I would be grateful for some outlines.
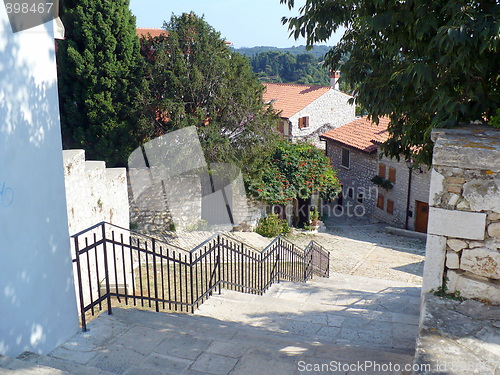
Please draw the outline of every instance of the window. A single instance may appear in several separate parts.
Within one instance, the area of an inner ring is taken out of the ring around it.
[[[386,175],[386,168],[385,164],[380,163],[379,166],[379,170],[378,174],[381,178],[385,179]]]
[[[390,167],[389,170],[389,181],[393,183],[393,184],[396,183],[396,169],[392,167]]]
[[[285,125],[284,121],[280,121],[278,125],[278,129],[279,133],[284,134],[284,129]]]
[[[391,214],[392,216],[394,209],[394,201],[388,199],[387,202],[387,213]]]
[[[377,206],[378,208],[383,210],[384,208],[384,196],[382,195],[378,195],[377,204]]]
[[[299,129],[301,129],[309,127],[309,118],[310,117],[307,116],[299,118],[298,126],[299,124]]]
[[[347,149],[342,149],[341,162],[341,166],[346,168],[350,168],[350,151]]]
[[[349,198],[353,198],[354,188],[350,187],[348,189],[348,196]]]

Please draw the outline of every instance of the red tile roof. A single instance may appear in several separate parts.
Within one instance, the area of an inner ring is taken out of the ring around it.
[[[148,37],[148,33],[152,37],[157,37],[161,35],[168,35],[168,33],[164,30],[160,28],[141,28],[137,27],[136,29],[136,33],[139,38],[143,37],[141,36]],[[232,45],[232,43],[228,41],[223,42],[227,45]]]
[[[137,34],[139,38],[143,36],[147,38],[148,34],[152,36],[150,37],[155,37],[159,36],[163,34],[167,34],[165,30],[158,28],[136,28],[136,34]]]
[[[384,142],[388,139],[387,127],[390,121],[389,117],[383,117],[379,119],[379,125],[375,124],[366,117],[362,117],[354,121],[329,131],[321,135],[321,138],[325,139],[329,139],[368,153],[371,153],[377,150],[377,144]]]
[[[329,86],[302,85],[298,84],[275,83],[264,83],[266,89],[263,95],[264,102],[267,103],[272,102],[273,108],[281,112],[281,117],[285,118],[289,118],[323,95],[332,88]]]

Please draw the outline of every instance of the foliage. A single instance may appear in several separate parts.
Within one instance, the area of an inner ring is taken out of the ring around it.
[[[297,55],[306,53],[311,54],[317,59],[322,61],[326,53],[330,50],[331,46],[321,45],[316,45],[309,49],[305,46],[296,46],[283,48],[268,46],[244,47],[235,49],[235,51],[248,57],[252,57],[258,54],[271,51],[274,52],[279,52],[283,54],[288,54]]]
[[[370,180],[373,182],[373,183],[383,188],[388,191],[389,190],[393,188],[393,183],[388,179],[383,178],[377,175]]]
[[[130,153],[147,137],[145,121],[141,114],[141,102],[146,89],[142,71],[143,60],[140,54],[139,43],[136,34],[135,18],[129,10],[129,1],[95,0],[65,0],[61,6],[61,17],[66,29],[66,39],[57,41],[58,82],[63,143],[64,148],[84,148],[89,159],[105,160],[110,166],[119,164],[124,165]]]
[[[491,117],[489,124],[497,128],[500,128],[500,108],[496,110],[495,115]]]
[[[186,227],[185,231],[206,231],[208,228],[208,222],[205,220],[199,220],[197,223],[193,224],[190,225]]]
[[[230,49],[220,35],[203,18],[191,13],[178,16],[172,15],[170,22],[164,24],[166,34],[158,37],[141,39],[141,52],[147,61],[147,71],[151,101],[148,106],[151,119],[155,124],[155,133],[159,135],[192,125],[196,126],[208,162],[232,163],[242,168],[246,175],[251,174],[271,151],[279,135],[277,131],[278,116],[264,105],[262,98],[263,85],[257,80],[246,58]]]
[[[283,140],[277,146],[269,161],[261,165],[262,170],[259,176],[250,183],[251,191],[260,199],[270,204],[285,204],[290,201],[297,198],[307,199],[315,192],[319,192],[325,200],[333,200],[340,190],[340,185],[335,172],[331,167],[328,159],[321,150],[308,143],[293,143]]]
[[[316,207],[312,207],[309,214],[309,218],[312,224],[313,223],[318,221],[320,217],[320,213],[318,209]]]
[[[270,51],[268,52],[262,52],[257,54],[251,58],[251,62],[254,72],[259,74],[259,79],[266,82],[275,82],[292,83],[316,85],[330,85],[329,73],[321,65],[322,60],[316,58],[311,54],[304,53],[304,54],[293,55],[289,53],[284,53],[277,51]]]
[[[449,280],[449,278],[445,278],[445,282],[444,282],[443,286],[438,287],[437,290],[432,289],[430,292],[439,297],[446,298],[459,301],[461,302],[467,299],[463,297],[462,298],[460,291],[456,290],[455,292],[451,293],[448,292],[448,288],[447,284]]]
[[[307,0],[298,17],[283,18],[294,36],[306,35],[308,45],[327,40],[340,26],[346,29],[339,44],[326,55],[326,66],[335,69],[340,68],[339,58],[349,53],[349,59],[342,67],[343,78],[353,87],[359,88],[357,100],[375,121],[382,116],[391,116],[389,128],[390,139],[382,145],[385,155],[408,158],[418,149],[417,161],[429,163],[432,150],[430,134],[433,127],[451,127],[477,120],[490,119],[500,102],[499,76],[500,60],[498,52],[500,24],[498,20],[500,6],[496,0],[475,1],[467,0],[439,0],[435,1],[417,0],[404,1],[360,0],[333,1],[319,0]],[[295,0],[279,0],[293,8]]]
[[[278,214],[270,214],[265,217],[260,219],[256,228],[255,232],[265,237],[275,237],[282,234],[287,234],[290,232],[290,228],[285,220],[279,219]]]

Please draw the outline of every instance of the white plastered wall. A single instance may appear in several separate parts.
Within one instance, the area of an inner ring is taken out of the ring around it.
[[[22,32],[12,33],[4,5],[0,7],[0,342],[0,355],[16,356],[27,349],[44,355],[78,331],[78,321],[70,255],[62,157],[61,134],[58,105],[57,78],[52,24],[48,23]]]

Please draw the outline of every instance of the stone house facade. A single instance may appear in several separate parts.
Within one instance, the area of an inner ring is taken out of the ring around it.
[[[281,120],[279,127],[279,132],[293,140],[305,139],[310,141],[318,147],[325,147],[319,139],[319,135],[330,129],[336,128],[355,119],[355,105],[349,103],[351,96],[330,86],[317,86],[280,83],[264,83],[266,90],[263,95],[264,101],[280,112]]]
[[[425,232],[427,225],[428,202],[430,175],[425,166],[412,166],[410,179],[410,170],[405,162],[382,157],[379,153],[378,144],[386,140],[388,136],[387,132],[388,118],[381,118],[378,126],[364,117],[329,131],[321,135],[320,139],[326,142],[326,154],[329,158],[333,167],[338,171],[338,177],[342,185],[342,198],[337,201],[346,215],[362,216],[366,215],[398,227]],[[385,188],[371,181],[377,175],[392,187]]]
[[[430,172],[426,166],[411,166],[411,169],[406,162],[379,156],[377,168],[377,175],[384,179],[388,179],[394,186],[390,189],[378,188],[378,194],[374,211],[373,216],[379,220],[385,222],[390,223],[398,227],[425,233],[427,230],[430,176]],[[408,197],[408,190],[410,193]]]

